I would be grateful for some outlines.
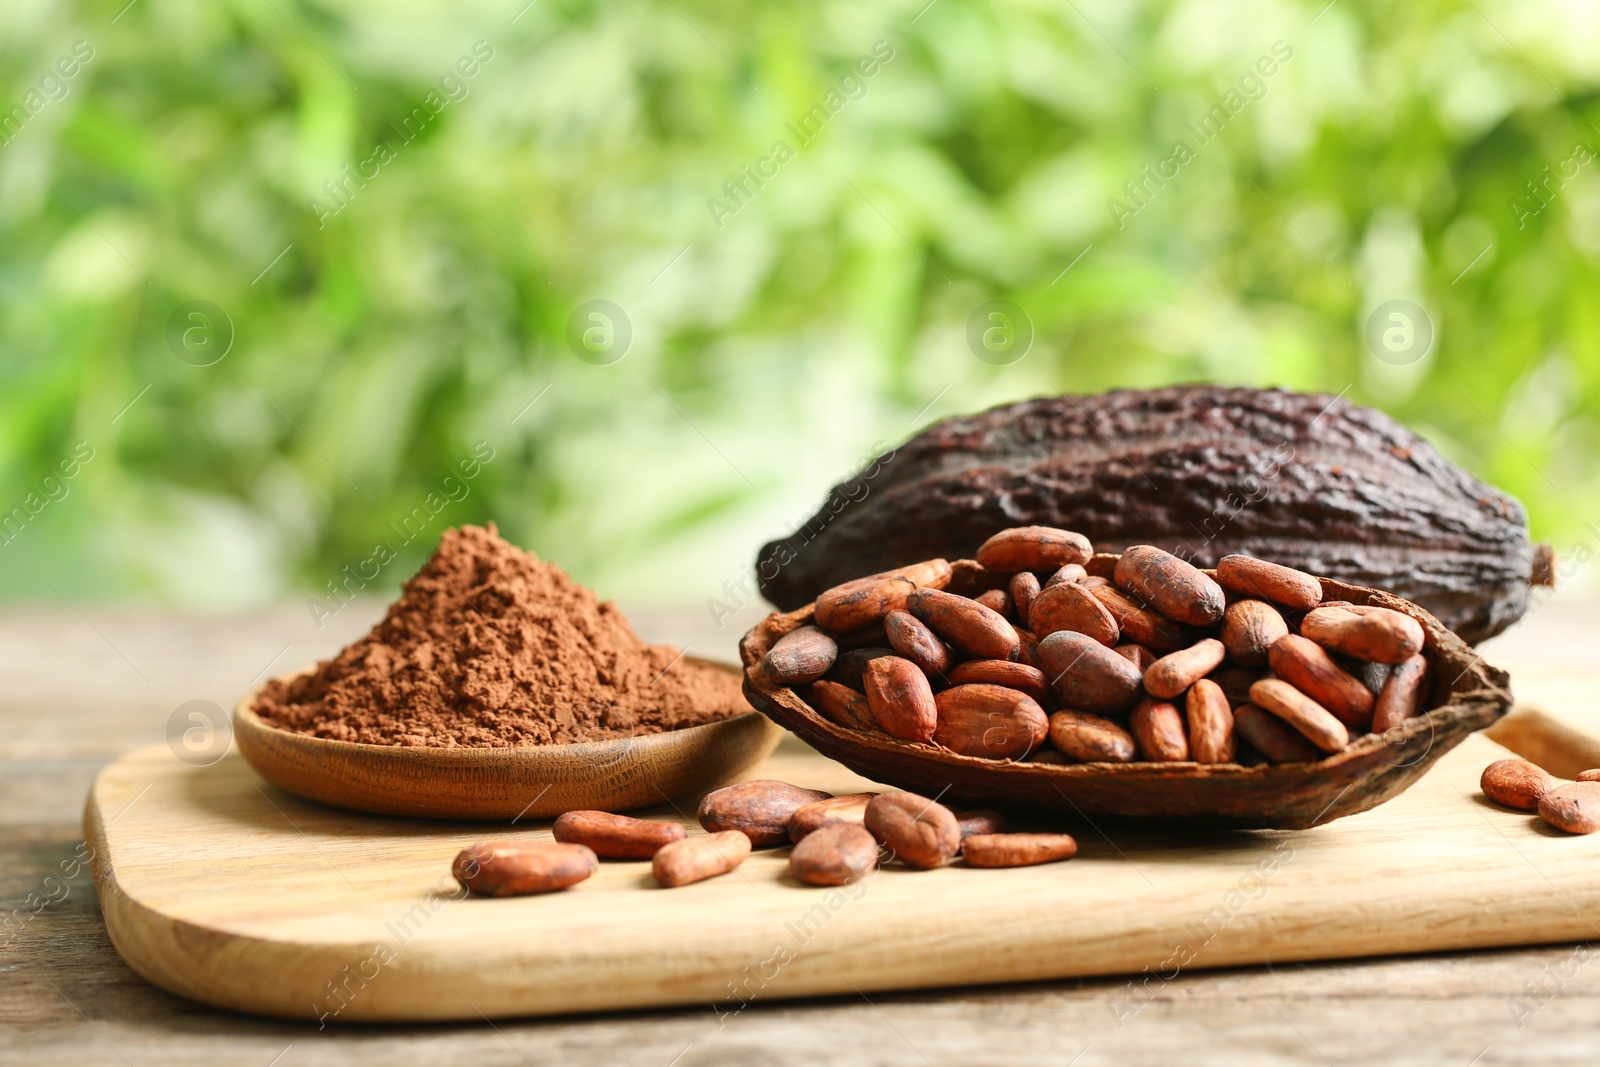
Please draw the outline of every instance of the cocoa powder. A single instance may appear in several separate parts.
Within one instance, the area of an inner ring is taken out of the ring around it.
[[[502,747],[583,742],[659,733],[747,712],[737,675],[681,659],[677,649],[642,642],[613,602],[603,602],[560,569],[502,540],[491,522],[487,528],[468,526],[446,531],[434,556],[405,586],[375,629],[308,674],[269,682],[254,708],[263,721],[282,729],[341,741],[412,747]]]

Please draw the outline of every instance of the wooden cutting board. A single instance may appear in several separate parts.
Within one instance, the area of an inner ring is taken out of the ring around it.
[[[502,900],[463,898],[448,875],[451,858],[464,845],[495,836],[548,836],[548,822],[510,828],[368,816],[317,806],[281,792],[256,777],[236,754],[204,769],[185,765],[161,745],[137,751],[101,772],[84,816],[102,908],[112,942],[136,972],[176,994],[219,1007],[330,1024],[374,1020],[457,1020],[686,1004],[726,1015],[751,1001],[1127,972],[1133,977],[1115,1012],[1134,1012],[1167,981],[1189,968],[1592,939],[1600,935],[1600,834],[1576,839],[1489,804],[1477,790],[1481,769],[1507,751],[1477,735],[1443,758],[1413,789],[1378,809],[1305,832],[1157,833],[1078,827],[1082,852],[1071,862],[1018,870],[885,868],[853,888],[826,890],[803,886],[786,875],[787,850],[757,852],[734,874],[674,891],[655,888],[647,863],[607,863],[586,883],[550,896]],[[790,740],[754,774],[844,793],[868,787],[868,782]]]

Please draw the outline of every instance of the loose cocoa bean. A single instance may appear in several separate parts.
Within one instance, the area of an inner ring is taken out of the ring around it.
[[[1246,742],[1262,755],[1267,762],[1274,764],[1313,762],[1321,758],[1320,750],[1296,730],[1281,719],[1250,702],[1233,708],[1235,732]]]
[[[1171,653],[1155,661],[1143,674],[1143,683],[1145,691],[1159,700],[1169,700],[1178,696],[1221,664],[1225,658],[1226,650],[1222,642],[1212,638],[1207,638],[1188,648]]]
[[[1421,708],[1424,688],[1428,674],[1428,660],[1420,653],[1396,665],[1391,669],[1376,700],[1371,726],[1372,732],[1382,735],[1417,714]]]
[[[1480,779],[1480,788],[1488,798],[1504,806],[1525,811],[1536,811],[1543,796],[1557,785],[1556,779],[1537,765],[1521,758],[1508,758],[1493,762],[1485,768]]]
[[[586,845],[551,841],[507,841],[475,845],[461,851],[452,863],[452,874],[460,885],[471,892],[487,896],[504,897],[552,892],[573,885],[590,877],[598,867],[598,856]]]
[[[1331,753],[1343,750],[1349,743],[1349,732],[1345,725],[1328,710],[1285,681],[1275,678],[1269,678],[1253,683],[1250,693],[1252,702],[1282,719],[1324,752]]]
[[[815,600],[814,615],[818,625],[837,632],[858,631],[883,618],[889,611],[904,608],[908,594],[918,588],[942,589],[950,580],[953,571],[945,559],[933,559],[914,565],[880,573],[840,584],[819,595]]]
[[[789,868],[794,877],[807,884],[822,886],[839,886],[859,881],[875,868],[878,857],[878,845],[872,834],[861,824],[834,823],[822,827],[808,835],[796,844],[790,856]]]
[[[662,846],[688,836],[680,824],[645,820],[601,811],[580,810],[565,812],[553,822],[552,833],[556,841],[588,846],[599,858],[627,860],[649,859]]]
[[[917,589],[907,599],[907,608],[940,636],[966,653],[980,658],[1017,659],[1020,643],[1013,625],[997,612],[973,600],[939,590]]]
[[[1197,626],[1208,626],[1220,620],[1225,608],[1225,598],[1221,587],[1202,571],[1171,553],[1149,545],[1137,545],[1124,550],[1115,566],[1114,581],[1121,588],[1130,591],[1162,615],[1176,622]]]
[[[1089,581],[1079,583],[1100,601],[1117,622],[1122,639],[1143,645],[1160,654],[1178,650],[1191,643],[1189,636],[1180,625],[1134,602],[1108,582],[1101,585],[1091,585]]]
[[[882,731],[902,740],[924,742],[931,740],[937,722],[937,708],[928,678],[915,663],[896,655],[875,660],[868,664],[863,680],[865,694],[874,720]]]
[[[1301,634],[1329,649],[1367,661],[1396,665],[1421,651],[1424,641],[1423,629],[1415,619],[1394,610],[1372,607],[1320,607],[1308,613],[1301,624]]]
[[[1032,603],[1042,587],[1037,576],[1031,572],[1024,571],[1016,574],[1010,580],[1008,588],[1015,609],[1017,620],[1027,621]]]
[[[1022,617],[1018,617],[1013,608],[1013,603],[1008,592],[1002,589],[992,589],[984,592],[975,597],[976,602],[989,608],[1009,621],[1027,621]]]
[[[1062,584],[1083,582],[1089,576],[1084,567],[1079,564],[1073,563],[1064,565],[1055,571],[1044,583],[1045,588]]]
[[[1243,597],[1257,597],[1295,610],[1306,611],[1316,607],[1321,602],[1323,593],[1321,584],[1314,576],[1298,570],[1240,554],[1230,554],[1219,559],[1216,566],[1216,580],[1225,590]]]
[[[728,873],[738,867],[751,854],[752,840],[737,829],[692,836],[665,846],[656,852],[652,860],[652,873],[657,882],[664,888],[680,887]]]
[[[1019,650],[1015,661],[1037,669],[1041,666],[1037,656],[1038,642],[1037,637],[1029,631],[1020,627],[1012,627],[1019,640]]]
[[[1130,762],[1137,756],[1134,738],[1119,725],[1099,716],[1070,710],[1061,710],[1053,713],[1049,720],[1049,736],[1052,744],[1060,751],[1081,762]]]
[[[1539,801],[1538,812],[1541,818],[1551,826],[1571,834],[1589,834],[1600,830],[1600,784],[1592,782],[1576,782],[1549,790]]]
[[[787,831],[791,842],[797,842],[809,834],[825,826],[837,823],[862,824],[866,806],[877,793],[866,792],[836,796],[806,804],[794,812],[789,821]]]
[[[942,677],[950,668],[952,657],[948,648],[926,625],[907,611],[895,610],[885,615],[885,631],[890,645],[903,657],[910,660],[931,677]]]
[[[1590,769],[1579,773],[1576,780],[1579,782],[1600,782],[1600,769]]]
[[[1146,762],[1182,762],[1190,760],[1190,746],[1185,727],[1185,715],[1170,703],[1147,699],[1140,702],[1130,716],[1129,727],[1139,754]]]
[[[1078,848],[1076,840],[1071,835],[1052,833],[1003,833],[999,834],[977,834],[965,838],[962,844],[962,857],[969,866],[984,868],[1006,868],[1036,865],[1069,859],[1076,855]]]
[[[1219,685],[1228,699],[1231,707],[1236,708],[1250,702],[1249,691],[1251,685],[1263,676],[1263,672],[1234,666],[1225,666],[1211,673],[1208,677]]]
[[[1203,764],[1225,764],[1233,761],[1236,753],[1234,733],[1234,717],[1226,697],[1218,684],[1201,677],[1189,689],[1186,706],[1191,757],[1195,762]]]
[[[802,695],[810,705],[830,721],[845,728],[867,733],[879,734],[884,733],[874,717],[865,695],[844,685],[824,680],[820,680],[806,687]]]
[[[1004,686],[1024,693],[1041,704],[1047,701],[1049,689],[1047,681],[1042,671],[1023,663],[1003,660],[970,660],[956,666],[949,672],[948,679],[951,685],[982,684]]]
[[[754,846],[761,847],[788,843],[787,827],[789,820],[800,807],[830,797],[828,792],[800,787],[776,780],[764,779],[738,783],[706,794],[699,805],[697,816],[702,827],[712,833],[734,830],[743,833]]]
[[[1045,587],[1034,600],[1027,622],[1030,630],[1041,638],[1055,632],[1070,631],[1086,634],[1102,644],[1111,646],[1117,643],[1120,631],[1116,620],[1108,609],[1089,591],[1074,583],[1063,583],[1059,585]]]
[[[974,834],[993,834],[1006,832],[1009,824],[1008,820],[1001,812],[985,809],[954,812],[963,840]]]
[[[1038,655],[1045,674],[1055,694],[1064,705],[1074,709],[1102,715],[1123,711],[1135,701],[1141,689],[1142,675],[1130,661],[1088,636],[1070,631],[1060,631],[1040,640]]]
[[[833,638],[815,626],[802,626],[780,638],[769,650],[760,662],[758,669],[765,684],[775,687],[800,685],[820,679],[832,666],[838,654],[838,647]]]
[[[932,739],[934,743],[962,755],[995,759],[1017,759],[1038,747],[1048,731],[1048,719],[1039,704],[1025,693],[998,685],[986,684],[963,684],[954,686],[936,695],[937,723]]]
[[[1269,650],[1269,664],[1273,673],[1331,712],[1350,730],[1358,734],[1366,734],[1372,722],[1375,697],[1359,680],[1340,669],[1320,646],[1304,637],[1288,634],[1276,641]]]
[[[1239,666],[1258,668],[1267,664],[1267,652],[1272,643],[1290,632],[1282,614],[1263,600],[1248,599],[1236,601],[1226,607],[1220,636],[1230,658]]]
[[[1075,532],[1045,526],[1028,526],[1007,529],[993,535],[979,547],[975,558],[985,569],[1007,573],[1052,570],[1070,563],[1082,565],[1093,555],[1093,548],[1087,538]]]
[[[961,843],[959,824],[951,811],[935,801],[910,792],[898,791],[876,796],[867,806],[864,824],[875,838],[890,848],[895,857],[913,866],[924,868],[938,867],[955,855]]]
[[[1125,657],[1142,672],[1146,671],[1158,658],[1151,650],[1141,645],[1130,643],[1115,645],[1113,651]]]
[[[828,680],[859,691],[863,688],[863,677],[866,666],[871,660],[886,656],[896,655],[897,651],[885,644],[878,646],[871,646],[841,652],[834,665],[824,677]]]

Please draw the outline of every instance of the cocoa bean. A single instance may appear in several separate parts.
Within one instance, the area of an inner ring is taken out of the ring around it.
[[[1349,731],[1342,722],[1325,708],[1282,679],[1269,678],[1253,683],[1250,693],[1252,702],[1283,720],[1303,735],[1323,752],[1331,753],[1343,750],[1349,743]]]
[[[1367,661],[1389,664],[1397,664],[1421,651],[1424,641],[1423,629],[1415,619],[1394,610],[1372,607],[1321,607],[1309,612],[1301,624],[1301,634],[1329,649]]]
[[[937,710],[929,680],[919,667],[909,660],[894,655],[877,659],[868,664],[863,680],[865,694],[874,720],[882,731],[903,740],[926,743],[932,738],[937,718]]]
[[[889,847],[895,857],[913,866],[924,868],[939,867],[957,853],[961,841],[959,825],[952,811],[932,800],[910,792],[899,791],[881,794],[869,803],[865,814],[864,825],[876,839]]]
[[[1123,639],[1143,645],[1160,654],[1178,650],[1191,643],[1189,636],[1180,625],[1134,602],[1108,582],[1102,585],[1092,585],[1087,581],[1079,583],[1101,602],[1116,621]]]
[[[1169,700],[1178,696],[1221,664],[1227,653],[1222,642],[1208,637],[1189,648],[1171,653],[1155,661],[1143,674],[1143,683],[1145,691],[1159,700]]]
[[[963,755],[994,759],[1019,759],[1037,747],[1044,740],[1049,723],[1043,710],[1033,698],[1015,689],[989,684],[959,684],[936,695],[937,725],[933,734],[933,743]]]
[[[1013,605],[1010,595],[1004,589],[992,589],[984,592],[975,597],[975,601],[989,608],[1009,621],[1025,621],[1025,619],[1016,615],[1013,609]]]
[[[958,665],[949,672],[948,679],[951,685],[982,684],[1004,686],[1026,694],[1040,704],[1047,702],[1049,688],[1043,672],[1024,663],[1001,660],[970,660]]]
[[[1591,769],[1578,773],[1576,780],[1579,782],[1600,782],[1600,769]]]
[[[980,658],[1017,659],[1020,643],[1013,625],[997,612],[973,600],[939,590],[917,589],[907,599],[907,608],[939,635],[966,653]]]
[[[680,887],[728,873],[738,867],[751,854],[752,840],[737,829],[692,836],[664,846],[652,858],[652,872],[656,881],[664,888]]]
[[[780,638],[763,657],[758,667],[762,682],[773,687],[792,686],[811,682],[820,678],[832,667],[838,654],[838,647],[833,638],[815,626],[802,626]]]
[[[790,818],[787,829],[789,838],[793,843],[824,826],[839,823],[862,824],[866,806],[877,793],[866,792],[836,796],[806,804],[795,811]]]
[[[1525,811],[1537,811],[1541,798],[1557,784],[1556,780],[1539,766],[1521,758],[1507,758],[1490,763],[1482,773],[1479,786],[1488,798],[1504,806]]]
[[[1016,574],[1010,580],[1008,588],[1015,610],[1017,619],[1025,621],[1029,618],[1032,603],[1042,587],[1037,576],[1031,572],[1024,571]]]
[[[1232,661],[1243,667],[1259,668],[1266,665],[1268,649],[1274,641],[1290,632],[1282,614],[1263,600],[1246,599],[1233,602],[1225,610],[1220,637]]]
[[[510,841],[479,844],[462,850],[452,863],[452,874],[463,888],[478,894],[497,897],[506,897],[550,892],[568,887],[589,878],[598,867],[598,856],[586,845],[551,841]]]
[[[1235,666],[1225,666],[1211,673],[1208,677],[1219,685],[1228,699],[1231,707],[1235,708],[1250,702],[1249,691],[1251,685],[1263,676],[1263,672]]]
[[[753,846],[761,847],[788,843],[787,827],[789,820],[800,807],[830,797],[828,792],[800,787],[776,780],[762,779],[730,785],[707,794],[700,803],[697,816],[702,827],[712,833],[735,830],[745,835]]]
[[[649,859],[661,846],[687,837],[685,829],[680,824],[645,820],[601,811],[581,810],[565,812],[554,821],[551,832],[556,841],[588,846],[599,858],[627,860]]]
[[[1055,833],[1002,833],[998,834],[976,834],[965,838],[962,844],[962,857],[969,866],[984,868],[1006,868],[1036,865],[1069,859],[1076,855],[1078,848],[1076,840],[1071,835]]]
[[[1417,714],[1422,706],[1424,688],[1428,675],[1428,660],[1420,653],[1392,667],[1376,700],[1371,726],[1372,732],[1382,735]]]
[[[1171,553],[1149,545],[1136,545],[1125,550],[1117,562],[1113,578],[1118,586],[1131,592],[1168,619],[1193,626],[1208,626],[1220,620],[1225,609],[1225,598],[1221,587],[1202,571]]]
[[[1035,635],[1023,628],[1014,626],[1013,629],[1019,640],[1019,649],[1016,661],[1020,663],[1037,669],[1041,666],[1037,656],[1038,640]]]
[[[1030,630],[1041,638],[1055,632],[1070,631],[1086,634],[1102,644],[1109,646],[1117,644],[1120,630],[1116,620],[1108,609],[1088,590],[1077,584],[1063,583],[1059,585],[1045,587],[1034,600],[1027,622]]]
[[[1538,814],[1549,825],[1571,834],[1589,834],[1600,830],[1600,784],[1592,782],[1576,782],[1549,790],[1538,803]]]
[[[1113,651],[1125,657],[1142,672],[1146,671],[1158,658],[1151,650],[1141,645],[1132,643],[1126,643],[1114,646]]]
[[[1321,584],[1314,576],[1298,570],[1240,554],[1230,554],[1219,559],[1216,565],[1216,580],[1226,590],[1239,596],[1258,598],[1295,610],[1306,611],[1318,606],[1324,596]]]
[[[1113,714],[1124,710],[1136,700],[1141,688],[1142,674],[1130,661],[1088,636],[1070,631],[1059,631],[1040,641],[1038,654],[1045,674],[1059,700],[1068,707],[1096,714]]]
[[[1189,689],[1186,706],[1191,758],[1200,764],[1225,764],[1233,761],[1236,751],[1234,732],[1234,717],[1226,696],[1217,684],[1201,677]]]
[[[885,630],[890,645],[903,657],[910,660],[931,677],[942,677],[950,668],[952,657],[948,648],[926,625],[907,611],[895,610],[885,616]]]
[[[1098,575],[1088,575],[1078,580],[1078,584],[1082,585],[1086,588],[1093,590],[1099,588],[1114,588],[1114,583],[1108,578]]]
[[[1007,819],[1001,812],[985,809],[980,809],[955,813],[962,840],[974,834],[993,834],[1006,832],[1009,824]]]
[[[806,687],[802,695],[810,705],[830,721],[845,728],[867,733],[882,734],[882,729],[878,725],[865,695],[844,685],[824,680],[820,680]]]
[[[1268,763],[1276,764],[1314,762],[1321,758],[1320,750],[1296,730],[1281,719],[1251,703],[1245,703],[1233,709],[1235,733],[1262,755]]]
[[[918,588],[942,589],[950,580],[953,571],[945,559],[933,559],[918,564],[872,575],[837,585],[815,597],[814,616],[819,626],[838,632],[849,632],[859,630],[884,617],[889,611],[904,608],[908,594]]]
[[[834,665],[824,677],[828,680],[859,691],[863,688],[863,676],[867,663],[874,659],[899,654],[885,643],[880,646],[872,646],[841,652]]]
[[[1052,570],[1071,563],[1082,565],[1093,555],[1093,548],[1087,538],[1075,532],[1044,526],[1027,526],[1007,529],[993,535],[978,548],[975,558],[985,569],[1007,573]]]
[[[1190,748],[1186,728],[1186,715],[1171,703],[1146,698],[1136,706],[1129,718],[1129,729],[1134,739],[1139,756],[1142,760],[1150,762],[1184,762],[1190,760]]]
[[[1073,563],[1064,565],[1055,571],[1044,583],[1044,587],[1050,587],[1062,584],[1073,583],[1081,583],[1089,577],[1084,567],[1079,564]]]
[[[1099,716],[1070,710],[1061,710],[1053,713],[1049,720],[1049,736],[1052,744],[1060,751],[1081,762],[1130,762],[1137,756],[1134,738],[1119,725]]]
[[[862,825],[850,823],[834,823],[822,827],[806,836],[795,845],[789,860],[789,870],[800,882],[821,886],[839,886],[859,881],[876,867],[878,856],[878,845],[872,834]]]
[[[1304,637],[1288,634],[1276,641],[1269,650],[1269,664],[1274,674],[1332,713],[1349,729],[1358,734],[1366,733],[1372,722],[1375,697],[1359,680],[1340,669],[1320,646]]]

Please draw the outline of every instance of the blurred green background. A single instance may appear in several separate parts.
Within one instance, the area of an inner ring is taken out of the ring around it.
[[[0,508],[26,514],[0,537],[0,597],[236,606],[312,594],[368,562],[380,540],[399,549],[368,586],[385,595],[418,565],[446,525],[485,520],[611,595],[699,604],[747,574],[758,545],[793,526],[874,450],[940,418],[1038,394],[1207,379],[1338,392],[1385,409],[1529,505],[1534,532],[1568,554],[1599,510],[1600,290],[1600,16],[1594,6],[1535,3],[1028,2],[780,5],[669,0],[419,3],[352,0],[9,0],[0,10]],[[1435,335],[1426,356],[1401,366],[1376,358],[1365,337],[1372,309],[1399,298],[1423,307]],[[990,299],[1019,305],[1035,337],[1021,360],[978,359],[966,338],[973,312]],[[627,318],[591,319],[575,309],[608,300]],[[1226,126],[1192,132],[1216,106]]]

